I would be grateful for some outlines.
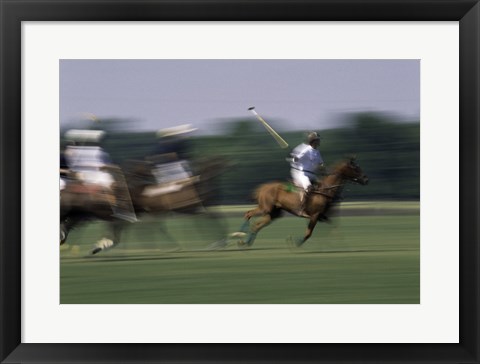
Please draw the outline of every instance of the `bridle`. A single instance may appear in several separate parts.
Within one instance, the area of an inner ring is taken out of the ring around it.
[[[338,190],[336,190],[333,194],[326,192],[323,191],[327,190],[331,190],[338,187],[343,188],[344,184],[335,184],[337,185],[326,186],[324,187],[322,186],[317,189],[314,190],[310,192],[314,194],[318,194],[332,199],[335,198],[335,194],[336,194]]]
[[[340,190],[344,187],[347,182],[352,182],[356,184],[361,184],[360,180],[359,182],[359,177],[348,179],[345,178],[344,174],[338,173],[339,172],[335,172],[328,175],[340,177],[341,180],[346,182],[329,186],[319,186],[318,189],[311,191],[311,193],[318,194],[326,197],[331,199],[335,198],[335,194],[339,191],[337,189],[333,194],[323,191],[331,190],[335,188],[339,188]]]

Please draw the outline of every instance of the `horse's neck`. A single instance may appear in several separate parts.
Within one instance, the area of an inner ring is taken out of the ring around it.
[[[321,188],[326,189],[327,189],[328,193],[332,195],[335,195],[340,189],[343,184],[343,179],[340,175],[336,174],[332,174],[327,176],[323,179],[323,180],[321,184]]]
[[[323,179],[323,184],[327,186],[333,186],[342,184],[343,179],[342,179],[340,175],[336,174],[331,174],[327,176],[326,176],[324,180]]]

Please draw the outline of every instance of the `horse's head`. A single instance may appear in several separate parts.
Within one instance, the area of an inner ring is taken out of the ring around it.
[[[365,174],[357,163],[355,157],[350,157],[340,164],[336,169],[336,173],[345,179],[363,185],[367,185],[369,180],[367,175]]]

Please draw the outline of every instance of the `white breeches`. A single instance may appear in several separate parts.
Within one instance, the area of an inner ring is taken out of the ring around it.
[[[96,170],[86,170],[82,171],[77,171],[78,179],[85,183],[104,186],[105,187],[109,187],[113,184],[114,180],[110,173],[102,171]]]
[[[312,183],[311,184],[311,179],[315,179],[315,176],[309,173],[295,169],[291,168],[291,174],[293,181],[295,185],[302,188],[306,190]]]

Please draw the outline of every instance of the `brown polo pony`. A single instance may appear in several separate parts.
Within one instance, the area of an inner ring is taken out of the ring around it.
[[[345,183],[349,181],[363,185],[368,184],[368,178],[356,162],[355,158],[351,157],[346,160],[341,162],[334,168],[332,172],[323,178],[319,184],[310,193],[302,212],[301,207],[302,203],[299,192],[292,192],[283,182],[274,182],[263,184],[257,188],[255,195],[258,205],[255,209],[247,211],[244,216],[246,220],[241,229],[246,235],[245,240],[240,240],[239,245],[244,247],[252,245],[259,231],[268,225],[275,219],[281,216],[282,210],[286,211],[298,216],[308,218],[309,222],[304,236],[294,241],[297,247],[301,246],[304,242],[310,238],[318,221],[327,220],[327,213],[333,201],[339,197]],[[249,221],[253,216],[262,215],[262,217],[250,225]],[[250,227],[249,231],[243,231]]]
[[[114,191],[117,181],[112,188],[108,188],[97,185],[88,184],[84,184],[80,181],[73,179],[60,194],[60,245],[64,244],[67,240],[69,234],[72,230],[89,221],[102,220],[106,222],[110,231],[109,237],[101,240],[96,244],[105,249],[119,243],[122,228],[129,223],[114,216],[112,208],[118,201]],[[119,167],[113,166],[106,168],[113,173],[120,173]]]

